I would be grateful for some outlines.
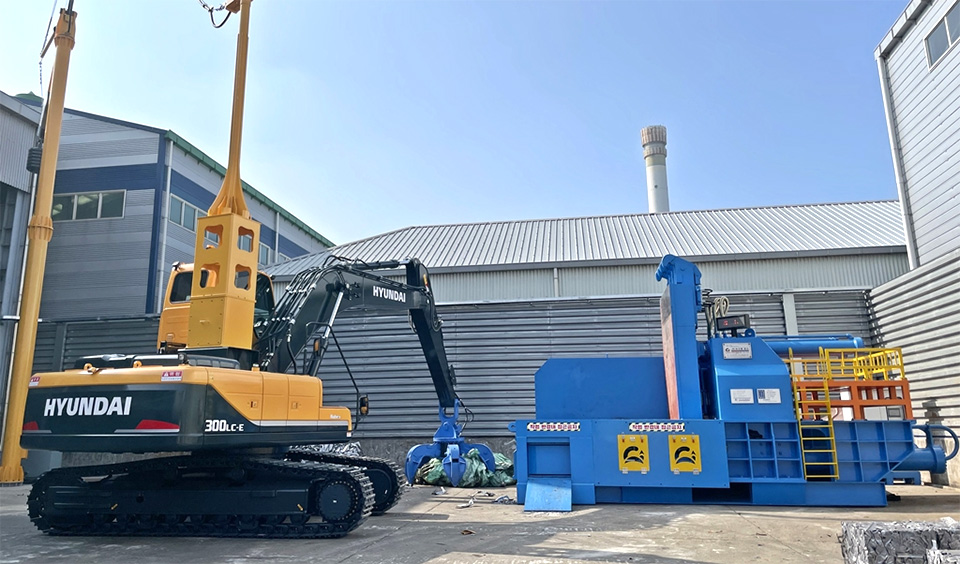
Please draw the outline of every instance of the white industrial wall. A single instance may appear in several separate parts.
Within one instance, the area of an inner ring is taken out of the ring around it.
[[[925,47],[925,39],[957,0],[934,0],[887,57],[887,69],[896,137],[892,142],[900,146],[907,204],[913,216],[912,230],[915,234],[919,261],[921,265],[960,247],[960,153],[957,149],[960,144],[960,48],[950,49],[933,68],[929,67]]]
[[[439,303],[486,300],[502,300],[597,296],[632,295],[662,292],[664,283],[655,280],[656,264],[641,265],[543,268],[526,270],[506,270],[487,272],[431,272],[433,287]],[[702,273],[702,286],[719,291],[780,291],[792,289],[872,288],[900,276],[909,270],[906,254],[902,252],[892,253],[746,260],[696,261]]]
[[[947,424],[960,433],[960,297],[960,250],[955,250],[895,280],[874,289],[869,294],[870,320],[876,341],[886,346],[902,347],[906,376],[909,381],[915,417],[920,421]],[[960,459],[949,463],[949,482],[954,485],[960,484]]]

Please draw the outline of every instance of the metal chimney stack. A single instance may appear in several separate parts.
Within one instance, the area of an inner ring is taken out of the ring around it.
[[[646,174],[649,213],[660,213],[669,212],[669,200],[665,159],[666,159],[666,143],[667,139],[665,126],[659,125],[647,126],[641,130],[641,139],[646,167]]]

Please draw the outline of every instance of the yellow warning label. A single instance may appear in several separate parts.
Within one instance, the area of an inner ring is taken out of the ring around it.
[[[688,472],[699,474],[701,470],[701,456],[699,440],[699,435],[669,435],[670,468],[673,473]]]
[[[649,458],[648,439],[647,435],[618,435],[619,457],[619,469],[624,473],[632,471],[649,472]]]

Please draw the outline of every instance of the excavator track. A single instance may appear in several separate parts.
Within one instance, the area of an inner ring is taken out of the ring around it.
[[[28,498],[28,510],[31,520],[41,531],[54,535],[245,537],[271,538],[340,538],[360,525],[371,513],[374,500],[373,485],[360,469],[305,460],[298,461],[242,456],[198,456],[194,455],[153,459],[128,463],[55,469],[42,475],[34,485]]]
[[[372,510],[373,515],[382,515],[398,503],[407,484],[405,476],[400,466],[391,461],[385,459],[323,452],[307,446],[291,449],[286,455],[286,460],[307,461],[355,467],[360,468],[373,485],[375,498]]]

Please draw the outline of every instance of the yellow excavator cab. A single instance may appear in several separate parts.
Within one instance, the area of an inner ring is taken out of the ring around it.
[[[157,337],[157,351],[162,354],[175,352],[187,346],[189,332],[190,300],[192,288],[194,265],[190,263],[175,263],[172,268],[167,284]],[[252,348],[257,338],[256,331],[268,318],[275,306],[275,302],[271,278],[265,273],[261,271],[257,274],[254,319],[250,343]],[[201,277],[207,276],[207,272],[201,269]]]

